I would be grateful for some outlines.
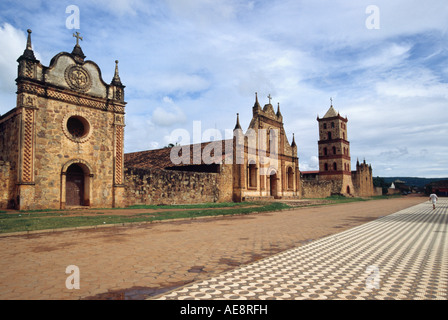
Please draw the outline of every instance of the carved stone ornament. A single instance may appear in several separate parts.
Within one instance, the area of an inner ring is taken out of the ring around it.
[[[65,79],[67,83],[71,89],[83,92],[87,92],[90,88],[92,84],[90,75],[87,70],[78,65],[73,65],[68,67],[65,71]]]

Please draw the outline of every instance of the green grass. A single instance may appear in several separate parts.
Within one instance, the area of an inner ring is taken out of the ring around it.
[[[104,212],[99,212],[94,216],[66,216],[61,212],[55,212],[39,210],[39,211],[20,212],[16,214],[8,214],[4,213],[0,214],[0,233],[5,233],[51,229],[70,228],[88,226],[95,226],[107,224],[119,224],[135,222],[151,222],[151,221],[210,216],[245,214],[249,214],[255,212],[264,212],[280,210],[290,207],[282,203],[244,203],[242,204],[213,204],[170,206],[137,206],[132,208],[147,209],[172,209],[167,211],[154,212],[131,215],[113,215],[107,216]],[[193,209],[187,211],[175,209]]]

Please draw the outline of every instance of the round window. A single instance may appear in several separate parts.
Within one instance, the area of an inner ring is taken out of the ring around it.
[[[90,125],[88,121],[83,116],[77,115],[72,114],[65,117],[64,125],[63,126],[64,132],[68,138],[76,142],[83,142],[87,141],[90,136]]]
[[[77,138],[81,138],[88,134],[88,127],[87,129],[88,124],[85,120],[79,117],[72,117],[68,119],[67,124],[67,128],[68,132],[74,137]]]

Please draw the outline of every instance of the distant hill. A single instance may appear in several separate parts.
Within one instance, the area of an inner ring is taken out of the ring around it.
[[[432,182],[444,180],[448,180],[448,178],[428,178],[408,177],[379,177],[381,178],[387,183],[391,183],[397,180],[404,181],[407,186],[412,187],[412,186],[419,187],[424,187],[428,184]]]

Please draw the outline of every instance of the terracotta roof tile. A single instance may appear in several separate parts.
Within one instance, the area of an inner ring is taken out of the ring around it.
[[[145,169],[164,169],[176,166],[194,165],[194,155],[193,151],[200,146],[201,155],[205,154],[209,154],[210,150],[207,149],[204,154],[204,149],[209,145],[211,149],[213,148],[212,143],[221,143],[222,151],[222,155],[216,155],[212,160],[213,163],[222,163],[226,155],[226,142],[232,145],[232,140],[220,140],[222,141],[217,141],[170,148],[169,147],[161,149],[144,151],[125,154],[124,159],[125,167],[129,167]],[[186,147],[190,147],[190,163],[180,164],[173,163],[171,159],[171,152],[173,148],[179,148],[179,156],[182,155],[181,149]],[[206,164],[201,156],[201,164]]]

